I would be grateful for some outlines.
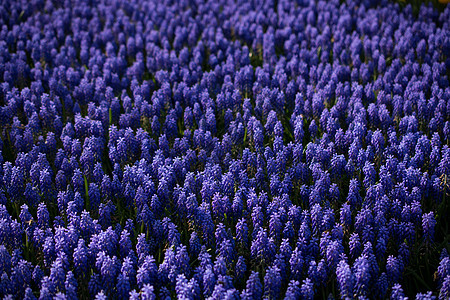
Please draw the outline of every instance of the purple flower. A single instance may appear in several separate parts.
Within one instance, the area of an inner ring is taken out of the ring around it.
[[[450,295],[450,275],[447,275],[443,281],[441,288],[440,287],[439,299],[445,299],[449,297]]]
[[[434,217],[434,213],[432,212],[431,212],[427,214],[423,214],[422,219],[422,225],[424,233],[424,238],[426,241],[433,242],[434,238],[434,232],[436,224],[436,221]]]
[[[73,258],[75,269],[75,271],[77,275],[84,275],[88,267],[88,261],[87,252],[88,250],[83,239],[78,240],[78,246],[74,249]]]
[[[193,299],[200,296],[200,289],[198,284],[196,280],[193,278],[192,279],[188,281],[184,274],[181,274],[177,276],[175,290],[179,298],[184,299]]]
[[[78,284],[72,272],[70,271],[68,271],[66,277],[65,286],[67,300],[68,299],[70,300],[77,299],[77,290]]]
[[[301,293],[300,284],[298,281],[291,280],[288,285],[288,287],[286,292],[285,299],[291,300],[295,299],[299,299],[301,297]]]
[[[282,281],[282,276],[281,278],[280,270],[278,267],[274,266],[275,267],[270,267],[266,270],[266,274],[264,278],[264,293],[265,297],[276,299],[279,297],[280,290],[280,286]]]
[[[141,299],[146,300],[152,300],[156,299],[156,295],[154,294],[154,290],[153,286],[146,284],[148,285],[144,285],[141,290]]]
[[[353,296],[353,292],[354,276],[348,264],[345,260],[341,260],[338,265],[336,270],[336,274],[340,292],[341,297],[344,298],[351,297]]]
[[[314,285],[312,281],[308,278],[307,277],[304,281],[303,279],[303,283],[301,287],[301,298],[306,299],[313,299],[314,297],[315,292],[314,289]]]
[[[363,296],[367,295],[369,288],[371,276],[370,265],[368,260],[366,256],[362,255],[363,256],[360,256],[356,259],[352,268],[352,272],[354,275],[355,280],[355,284],[354,288],[356,293]]]
[[[116,287],[117,291],[119,297],[128,297],[130,293],[130,284],[129,280],[127,276],[122,274],[119,274],[117,278],[117,283]]]
[[[244,299],[261,299],[263,294],[262,285],[259,278],[259,273],[257,272],[252,271],[247,281],[245,290],[242,293],[241,297]]]
[[[405,297],[403,290],[400,284],[396,283],[398,284],[394,284],[393,288],[392,286],[391,299],[401,299],[399,300],[407,299],[407,297]]]

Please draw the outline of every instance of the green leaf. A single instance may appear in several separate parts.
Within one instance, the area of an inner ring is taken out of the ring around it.
[[[84,179],[85,191],[85,195],[87,199],[88,197],[88,188],[89,190],[88,186],[88,182],[87,179],[85,175],[83,175]]]

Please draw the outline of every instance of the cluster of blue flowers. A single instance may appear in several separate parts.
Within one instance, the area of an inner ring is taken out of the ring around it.
[[[449,217],[450,177],[450,5],[442,11],[423,4],[418,14],[391,1],[323,1],[193,0],[113,0],[17,1],[1,0],[0,9],[0,296],[5,299],[224,299],[308,299],[319,298],[366,299],[448,299],[450,295]]]

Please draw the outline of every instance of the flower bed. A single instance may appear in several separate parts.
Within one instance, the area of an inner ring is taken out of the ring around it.
[[[411,7],[384,1],[295,1],[131,1],[3,1],[0,7],[0,267],[0,295],[6,299],[127,299],[262,299],[356,298],[361,299],[448,299],[450,295],[449,221],[450,171],[450,6],[441,11],[423,4],[416,15]]]

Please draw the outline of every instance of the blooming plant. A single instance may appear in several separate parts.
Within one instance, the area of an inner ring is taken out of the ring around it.
[[[0,10],[0,295],[2,299],[312,299],[316,298],[361,299],[448,299],[450,295],[449,217],[450,175],[450,5],[442,9],[423,4],[418,11],[389,1],[287,0],[272,1],[192,0],[61,0],[1,1]]]

